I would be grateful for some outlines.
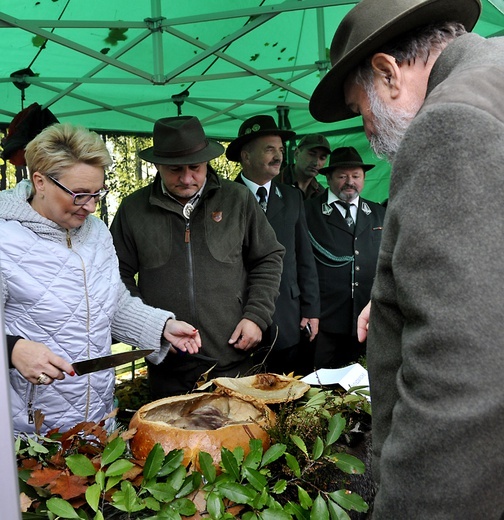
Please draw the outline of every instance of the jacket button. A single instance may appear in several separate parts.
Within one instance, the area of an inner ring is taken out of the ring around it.
[[[360,254],[358,250],[355,250],[355,255],[359,255]]]
[[[355,269],[356,271],[360,271],[360,266],[356,266]]]

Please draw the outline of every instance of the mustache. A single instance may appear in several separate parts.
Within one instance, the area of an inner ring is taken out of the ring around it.
[[[281,165],[281,161],[279,160],[274,160],[269,163],[270,167],[271,166]]]
[[[357,187],[355,185],[349,184],[345,184],[344,186],[343,184],[342,190],[349,189],[357,190]]]

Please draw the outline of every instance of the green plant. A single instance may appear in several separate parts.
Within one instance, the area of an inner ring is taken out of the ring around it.
[[[299,452],[295,456],[284,442],[273,444],[264,454],[261,442],[255,439],[250,440],[250,451],[245,457],[243,447],[232,451],[222,448],[220,466],[216,468],[210,455],[201,451],[199,457],[200,471],[192,471],[182,465],[183,452],[175,450],[165,455],[161,446],[156,444],[144,462],[131,459],[126,443],[134,431],[117,432],[108,437],[102,424],[82,423],[65,433],[51,432],[45,437],[17,439],[16,446],[19,472],[23,518],[76,519],[98,520],[117,518],[157,518],[180,519],[184,517],[222,519],[240,518],[244,520],[331,519],[346,520],[350,518],[346,511],[367,511],[368,506],[360,496],[345,489],[326,490],[314,484],[309,477],[315,468],[326,463],[333,464],[345,473],[360,474],[366,469],[361,461],[337,448],[337,442],[347,427],[347,421],[340,412],[330,417],[325,435],[317,435],[310,449],[300,435],[290,434],[290,445]]]

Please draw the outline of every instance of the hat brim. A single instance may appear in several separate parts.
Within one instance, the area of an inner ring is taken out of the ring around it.
[[[319,174],[327,175],[331,173],[338,168],[357,167],[361,167],[365,172],[375,167],[377,165],[366,164],[358,162],[348,161],[347,162],[337,163],[331,164],[326,167],[320,169]]]
[[[481,5],[479,0],[431,0],[406,10],[391,19],[346,53],[339,61],[334,64],[315,89],[310,99],[309,108],[311,115],[320,122],[333,122],[347,119],[358,116],[354,112],[350,111],[345,103],[343,88],[344,81],[351,70],[387,42],[412,30],[429,24],[446,21],[455,21],[463,24],[467,31],[472,31],[481,13]],[[377,1],[368,3],[365,7],[365,13],[356,13],[354,17],[361,16],[372,20],[374,15],[372,11],[376,9],[376,18],[380,19],[379,11],[383,9],[383,4]],[[352,11],[358,11],[362,4],[358,4],[348,13],[352,16]]]
[[[139,157],[145,161],[157,164],[179,165],[186,164],[196,164],[209,161],[223,154],[224,150],[224,146],[219,143],[219,142],[208,139],[208,145],[203,149],[191,154],[176,156],[178,157],[169,157],[157,155],[154,152],[154,147],[150,147],[139,152],[138,153]]]
[[[294,131],[284,130],[266,130],[262,131],[258,131],[243,135],[233,140],[228,146],[226,150],[226,156],[228,160],[236,162],[241,162],[241,148],[247,143],[259,137],[270,135],[276,135],[281,137],[283,141],[289,140],[296,135]]]

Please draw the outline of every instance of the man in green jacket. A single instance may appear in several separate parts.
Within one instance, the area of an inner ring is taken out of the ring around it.
[[[271,323],[279,288],[284,249],[276,239],[274,232],[251,192],[244,186],[219,178],[207,162],[223,153],[222,145],[206,137],[198,119],[194,117],[161,118],[154,125],[153,146],[139,153],[141,158],[156,165],[158,173],[152,184],[135,192],[122,201],[111,227],[119,260],[122,279],[133,294],[141,296],[146,303],[174,311],[178,319],[186,319],[198,328],[202,341],[200,353],[189,355],[171,354],[159,365],[148,364],[149,382],[153,398],[182,394],[192,390],[201,375],[211,369],[210,377],[242,375],[261,361],[254,358],[254,349],[262,339],[262,334]]]
[[[322,121],[337,121],[361,115],[366,134],[376,152],[388,156],[392,163],[390,194],[371,299],[367,356],[373,414],[374,476],[380,481],[372,519],[377,520],[504,519],[504,395],[503,374],[504,359],[503,294],[504,266],[504,213],[501,206],[504,199],[504,38],[485,38],[470,33],[481,12],[480,0],[361,0],[347,15],[336,32],[330,49],[333,67],[316,88],[310,102],[311,114]]]

